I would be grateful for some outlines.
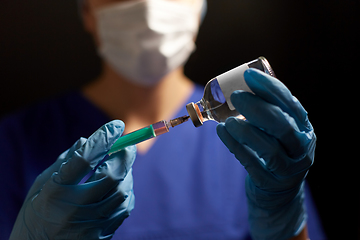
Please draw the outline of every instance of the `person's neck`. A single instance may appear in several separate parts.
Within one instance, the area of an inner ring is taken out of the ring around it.
[[[113,71],[111,68],[105,65],[102,73],[98,79],[83,88],[83,95],[112,119],[120,119],[126,123],[126,127],[125,131],[129,132],[148,125],[160,120],[166,120],[174,116],[179,110],[191,94],[193,90],[194,85],[183,73],[182,67],[165,76],[156,86],[146,87],[136,85],[126,80]]]

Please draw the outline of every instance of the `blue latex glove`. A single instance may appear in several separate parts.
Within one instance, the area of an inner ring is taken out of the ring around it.
[[[246,180],[246,190],[248,202],[250,230],[254,239],[288,239],[300,233],[306,223],[306,213],[304,203],[304,179],[314,159],[314,155],[316,138],[312,127],[307,117],[307,113],[300,103],[280,81],[258,70],[250,69],[243,74],[246,82],[255,95],[242,91],[236,91],[231,95],[231,100],[236,109],[246,117],[246,121],[231,117],[216,127],[219,137],[245,168],[248,173]]]
[[[97,169],[93,176],[85,184],[78,184],[104,157],[111,146],[121,135],[124,129],[124,123],[119,120],[115,120],[103,126],[87,139],[83,138],[79,139],[71,148],[60,155],[56,162],[37,177],[28,194],[19,213],[10,238],[15,240],[30,239],[111,239],[115,231],[129,214],[134,207],[132,168],[136,153],[135,146],[129,147],[113,155]]]

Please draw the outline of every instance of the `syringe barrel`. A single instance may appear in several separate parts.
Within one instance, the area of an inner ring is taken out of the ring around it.
[[[153,128],[151,124],[148,126],[140,129],[125,135],[119,138],[112,146],[108,153],[110,155],[123,149],[131,145],[135,145],[136,144],[152,138],[156,136]]]
[[[110,155],[123,149],[131,145],[134,145],[149,139],[153,138],[169,131],[166,121],[160,121],[158,122],[153,124],[135,131],[127,134],[119,138],[112,146],[108,153]]]

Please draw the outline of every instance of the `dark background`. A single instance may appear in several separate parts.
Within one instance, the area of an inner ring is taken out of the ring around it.
[[[307,110],[318,137],[316,159],[308,177],[325,229],[330,239],[356,239],[359,225],[359,179],[356,175],[356,151],[356,124],[350,120],[357,118],[358,103],[354,89],[358,89],[359,55],[359,40],[360,6],[359,1],[343,0],[339,1],[327,0],[302,1],[274,0],[270,1],[252,0],[208,0],[208,13],[202,26],[197,41],[197,50],[191,57],[184,71],[191,79],[202,84],[221,73],[260,56],[265,56],[271,64],[278,78],[286,84]],[[83,31],[75,0],[2,0],[0,8],[0,77],[1,81],[0,108],[0,117],[27,106],[81,86],[95,78],[100,73],[100,62],[90,36]]]

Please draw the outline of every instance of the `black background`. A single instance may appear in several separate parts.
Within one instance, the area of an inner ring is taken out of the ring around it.
[[[201,27],[197,42],[197,50],[191,57],[185,68],[185,73],[193,80],[202,84],[221,73],[260,56],[265,56],[271,64],[280,80],[285,83],[307,110],[318,137],[315,163],[308,176],[309,181],[327,233],[330,239],[355,239],[358,231],[360,214],[358,194],[359,188],[356,170],[358,164],[356,152],[356,122],[350,120],[357,118],[358,102],[356,95],[359,66],[359,1],[343,0],[339,1],[327,0],[301,1],[275,0],[271,1],[251,0],[208,0],[208,13]],[[0,77],[1,81],[0,108],[0,117],[26,106],[81,86],[95,78],[100,73],[100,62],[90,36],[84,32],[78,14],[75,0],[2,0],[0,8]]]

